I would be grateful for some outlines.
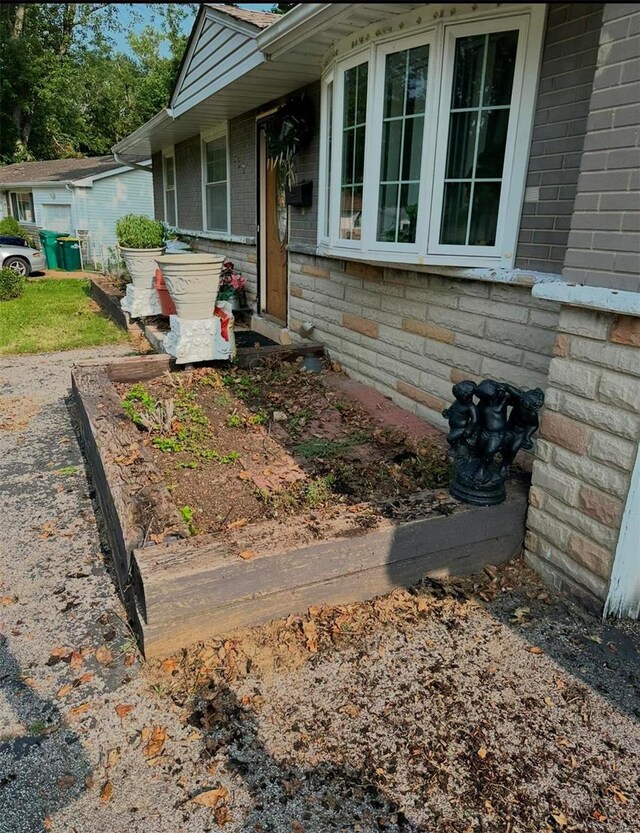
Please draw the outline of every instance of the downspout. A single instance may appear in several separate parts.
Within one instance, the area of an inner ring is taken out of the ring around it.
[[[112,154],[116,162],[124,166],[132,168],[138,169],[147,173],[152,173],[152,168],[148,166],[141,165],[137,163],[125,160],[120,156],[118,152],[112,150]]]

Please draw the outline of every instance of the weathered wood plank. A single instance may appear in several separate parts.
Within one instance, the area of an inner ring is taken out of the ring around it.
[[[171,370],[176,366],[172,358],[166,354],[148,354],[128,356],[111,359],[104,358],[84,360],[75,364],[74,367],[83,368],[104,368],[109,380],[113,382],[130,382],[145,381],[161,375],[167,370]]]
[[[92,299],[96,301],[103,311],[121,328],[128,331],[131,324],[129,317],[120,305],[121,296],[115,291],[104,285],[97,280],[92,278],[90,281],[90,292]]]
[[[91,367],[75,365],[72,370],[72,389],[77,406],[84,448],[90,465],[99,504],[104,516],[120,591],[124,597],[128,593],[131,553],[144,545],[151,520],[160,530],[170,527],[175,530],[175,536],[187,536],[188,532],[148,452],[140,442],[139,434],[123,412],[120,402],[104,367]],[[117,461],[131,457],[132,448],[136,450],[131,465],[121,465]]]
[[[379,568],[387,575],[400,577],[399,584],[403,583],[407,563],[418,560],[423,573],[435,565],[441,565],[441,553],[454,550],[463,554],[470,548],[487,541],[500,541],[516,534],[523,538],[527,496],[517,489],[503,505],[489,508],[467,507],[454,516],[436,516],[394,526],[386,521],[381,529],[350,537],[334,538],[298,548],[256,550],[256,555],[248,561],[237,557],[238,547],[231,534],[208,543],[183,541],[176,545],[150,547],[134,554],[136,586],[147,625],[170,621],[176,622],[199,612],[206,619],[211,608],[296,588],[341,577],[347,585],[363,571]],[[254,538],[259,538],[259,526],[254,531]]]
[[[258,595],[229,604],[212,605],[205,611],[192,612],[170,621],[164,621],[149,625],[140,618],[136,624],[145,655],[149,658],[166,655],[194,642],[229,632],[238,628],[257,625],[294,613],[303,613],[310,605],[341,604],[370,599],[383,594],[399,586],[410,586],[426,576],[435,578],[479,572],[485,565],[499,563],[516,555],[522,544],[523,533],[520,529],[506,536],[482,540],[470,545],[458,546],[436,552],[429,560],[419,556],[401,561],[397,570],[389,570],[386,565],[360,571],[347,576],[336,576],[328,580],[288,588],[265,595]]]
[[[312,355],[322,356],[324,353],[324,349],[323,345],[313,342],[306,344],[274,345],[263,346],[258,348],[246,347],[237,349],[236,363],[239,367],[251,369],[259,366],[262,360],[279,356],[285,359],[290,358],[295,358],[299,356]]]

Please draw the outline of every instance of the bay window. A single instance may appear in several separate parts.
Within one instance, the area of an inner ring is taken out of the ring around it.
[[[227,131],[225,125],[224,129],[203,136],[203,211],[205,230],[228,233],[229,229],[228,153]]]
[[[322,102],[321,181],[319,232],[321,250],[338,253],[342,249],[362,258],[454,265],[512,266],[523,192],[542,38],[544,9],[534,6],[492,17],[480,11],[452,23],[440,16],[423,26],[401,27],[392,35],[350,39],[355,54],[339,55],[324,77]]]

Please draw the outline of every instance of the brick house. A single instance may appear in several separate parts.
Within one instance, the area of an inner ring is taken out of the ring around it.
[[[533,467],[526,550],[528,561],[551,583],[599,610],[637,617],[640,611],[640,159],[640,4],[587,3],[430,5],[392,4],[300,4],[283,17],[206,4],[200,8],[169,106],[113,148],[120,157],[152,155],[156,216],[190,236],[196,249],[226,254],[246,275],[255,307],[254,326],[281,339],[294,338],[304,323],[350,373],[438,427],[454,381],[489,377],[546,390],[546,405]],[[310,108],[310,136],[293,158],[299,188],[290,191],[266,158],[288,108]]]

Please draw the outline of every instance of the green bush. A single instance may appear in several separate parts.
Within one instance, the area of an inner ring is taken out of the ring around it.
[[[3,267],[0,271],[0,301],[8,300],[21,297],[24,292],[25,279],[12,269]]]
[[[129,214],[122,217],[116,222],[116,233],[120,247],[135,249],[151,249],[164,247],[166,239],[166,230],[161,222],[142,215]]]
[[[7,236],[19,237],[27,241],[33,247],[33,240],[20,225],[16,219],[12,217],[4,217],[0,222],[0,235]]]

